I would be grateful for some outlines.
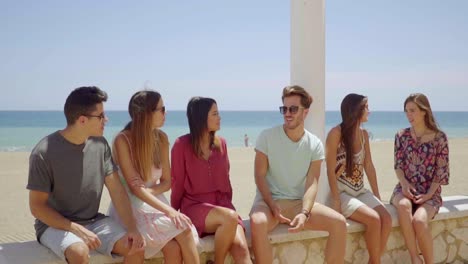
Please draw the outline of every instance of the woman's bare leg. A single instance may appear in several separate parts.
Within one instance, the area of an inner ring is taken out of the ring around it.
[[[238,214],[233,210],[227,208],[221,207],[216,207],[211,209],[207,216],[205,220],[205,232],[210,233],[215,233],[215,264],[223,264],[230,248],[234,240],[236,234]]]

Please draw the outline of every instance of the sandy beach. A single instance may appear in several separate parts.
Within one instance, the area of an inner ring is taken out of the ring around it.
[[[29,152],[0,152],[0,177],[1,181],[0,188],[1,197],[0,206],[0,243],[29,240],[35,240],[33,225],[34,220],[30,213],[28,203],[28,192],[25,188],[27,181]],[[254,153],[253,148],[229,148],[229,154],[231,165],[231,181],[234,192],[234,204],[242,217],[247,218],[255,193],[255,186],[253,173]],[[450,157],[450,184],[443,187],[442,194],[446,196],[451,195],[468,195],[468,179],[463,176],[466,170],[463,166],[468,160],[468,138],[449,139]],[[393,142],[389,141],[371,142],[372,157],[376,168],[381,196],[384,201],[388,200],[397,181],[393,171]],[[105,191],[100,211],[106,212],[109,204],[109,196]],[[322,175],[321,180],[325,179],[327,175]],[[167,193],[167,198],[171,194]]]

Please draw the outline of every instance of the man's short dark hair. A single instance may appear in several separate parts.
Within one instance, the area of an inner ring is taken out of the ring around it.
[[[96,105],[103,102],[106,102],[108,97],[106,92],[103,91],[97,87],[93,86],[88,87],[80,87],[73,90],[67,98],[64,107],[64,112],[68,125],[73,125],[80,116],[90,114],[96,109]]]

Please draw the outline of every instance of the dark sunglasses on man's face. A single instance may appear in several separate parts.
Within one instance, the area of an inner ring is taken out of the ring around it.
[[[289,111],[292,114],[294,114],[298,112],[299,110],[300,109],[304,107],[295,106],[291,106],[289,107],[285,106],[281,106],[279,107],[280,113],[284,115],[285,114]]]
[[[98,118],[101,122],[107,118],[105,117],[107,117],[105,113],[101,113],[100,115],[94,115],[88,114],[84,114],[84,116],[91,118],[91,117]]]

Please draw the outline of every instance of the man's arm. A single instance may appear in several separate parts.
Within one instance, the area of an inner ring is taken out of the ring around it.
[[[303,197],[303,209],[308,211],[309,212],[312,210],[318,190],[318,184],[320,175],[322,160],[316,160],[311,162],[309,169],[307,173],[306,183],[304,196]]]
[[[287,223],[291,221],[285,217],[281,215],[281,211],[274,200],[272,198],[271,192],[268,185],[266,180],[266,176],[269,164],[268,158],[265,154],[258,150],[256,150],[254,168],[255,182],[257,187],[261,194],[264,201],[269,207],[275,217],[282,223]]]
[[[29,197],[29,203],[31,212],[33,216],[41,221],[50,227],[57,229],[68,231],[72,232],[83,240],[91,250],[98,248],[101,244],[98,236],[81,225],[73,222],[64,217],[51,207],[47,203],[49,194],[45,192],[30,190]]]
[[[322,160],[316,160],[311,162],[307,174],[306,178],[305,191],[303,198],[303,208],[301,212],[292,220],[290,225],[293,227],[288,230],[291,232],[296,232],[300,231],[304,229],[304,225],[308,218],[315,202],[316,195],[318,190],[318,183],[320,175],[321,167]]]
[[[122,185],[116,172],[115,172],[105,178],[105,184],[109,192],[111,199],[116,210],[125,227],[129,230],[137,230],[131,207],[128,197],[127,193]]]
[[[144,239],[138,231],[132,211],[131,205],[126,192],[123,186],[120,181],[119,177],[115,171],[113,173],[105,177],[105,184],[108,190],[115,209],[127,231],[128,240],[131,245],[130,254],[137,250],[143,250],[146,244]]]
[[[257,150],[256,151],[254,166],[254,170],[255,182],[260,192],[265,203],[271,207],[273,200],[266,180],[266,176],[268,168],[268,157],[263,153]]]

